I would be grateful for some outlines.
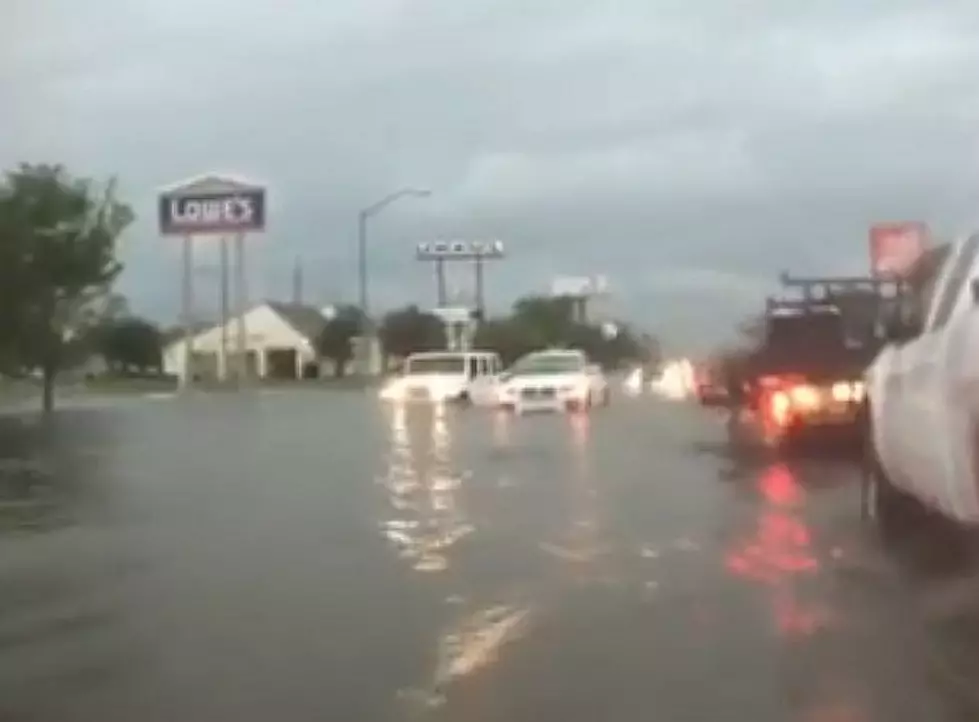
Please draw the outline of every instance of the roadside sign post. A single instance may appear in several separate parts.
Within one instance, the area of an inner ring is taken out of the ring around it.
[[[183,357],[184,361],[184,371],[179,378],[180,390],[187,390],[192,382],[194,357],[193,347],[194,325],[194,295],[193,283],[194,269],[192,236],[184,235],[182,243],[182,317],[184,341]]]
[[[163,236],[179,236],[183,238],[182,321],[184,328],[183,368],[180,374],[180,388],[188,391],[193,385],[196,367],[193,345],[195,324],[193,276],[194,272],[193,244],[196,236],[220,236],[222,287],[222,344],[218,370],[220,376],[227,375],[227,285],[228,271],[227,234],[234,234],[235,274],[235,305],[238,316],[238,357],[236,366],[239,384],[247,379],[247,336],[244,317],[247,310],[246,274],[244,244],[247,232],[264,232],[266,217],[266,192],[265,187],[213,174],[207,174],[171,186],[163,190],[158,197],[159,232]]]
[[[552,280],[550,294],[552,298],[567,298],[571,300],[573,319],[579,323],[587,323],[592,320],[589,311],[593,301],[607,297],[609,292],[607,279],[604,275],[575,277],[567,276],[556,277]]]
[[[228,325],[230,318],[229,277],[229,250],[228,237],[224,234],[220,240],[220,303],[221,335],[220,353],[218,367],[219,380],[223,382],[228,379],[228,364],[229,342]]]
[[[247,383],[250,371],[248,362],[246,314],[247,310],[247,298],[245,252],[244,233],[236,234],[234,247],[235,255],[236,297],[237,319],[237,362],[236,375],[239,384]]]
[[[501,240],[485,241],[456,241],[420,242],[416,248],[416,260],[423,262],[431,262],[435,265],[437,308],[446,307],[448,302],[445,273],[445,263],[450,262],[472,262],[474,271],[474,309],[480,318],[485,313],[484,262],[490,260],[502,260],[505,256],[504,244]]]

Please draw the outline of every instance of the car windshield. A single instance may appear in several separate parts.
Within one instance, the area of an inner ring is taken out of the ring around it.
[[[465,360],[462,356],[454,355],[446,355],[444,356],[429,356],[409,358],[405,365],[405,373],[409,375],[428,374],[465,374]]]
[[[520,358],[510,369],[510,375],[539,375],[582,371],[585,365],[584,361],[579,355],[565,354],[536,354]]]

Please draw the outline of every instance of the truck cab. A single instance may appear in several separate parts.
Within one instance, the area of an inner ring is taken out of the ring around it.
[[[890,341],[866,372],[868,440],[867,456],[867,510],[886,529],[895,528],[895,522],[913,509],[923,507],[954,521],[973,526],[979,524],[979,363],[979,233],[954,244],[936,275],[931,295],[924,300],[919,324],[912,319],[899,319],[891,326]]]

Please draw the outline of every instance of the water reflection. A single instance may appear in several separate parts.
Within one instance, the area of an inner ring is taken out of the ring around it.
[[[459,498],[463,482],[469,475],[454,470],[452,464],[452,438],[447,409],[440,405],[428,410],[414,410],[410,415],[404,406],[391,407],[390,428],[390,444],[386,474],[381,481],[387,490],[392,516],[382,522],[383,533],[402,558],[410,562],[414,570],[429,572],[444,571],[449,565],[449,550],[461,539],[471,533],[474,529]]]
[[[605,559],[609,550],[603,539],[598,501],[598,492],[592,467],[593,462],[590,445],[590,419],[588,414],[569,414],[567,418],[569,430],[571,465],[567,480],[569,503],[568,527],[558,542],[545,542],[541,544],[542,551],[572,564],[572,572],[576,581],[593,580],[607,571],[598,563]]]
[[[44,531],[71,523],[83,502],[92,502],[96,496],[97,469],[107,444],[99,416],[90,412],[64,411],[55,418],[47,418],[40,414],[0,415],[0,532]]]
[[[776,464],[765,469],[758,479],[758,490],[765,504],[761,509],[753,534],[738,544],[727,554],[726,567],[732,574],[765,586],[771,590],[771,606],[774,624],[779,633],[788,637],[812,634],[829,622],[828,610],[818,605],[806,605],[798,599],[797,580],[817,575],[821,565],[812,548],[811,531],[795,511],[805,503],[805,493],[789,467],[783,464]]]

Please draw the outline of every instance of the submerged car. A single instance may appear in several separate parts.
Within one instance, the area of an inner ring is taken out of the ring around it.
[[[466,351],[454,352],[444,351],[412,354],[406,358],[401,374],[390,381],[382,389],[380,395],[383,400],[394,402],[424,402],[435,403],[450,402],[473,403],[489,403],[494,397],[497,377],[502,369],[502,362],[496,352],[482,351]]]
[[[609,385],[599,366],[590,363],[585,353],[579,350],[554,349],[535,352],[521,358],[499,378],[497,391],[499,406],[520,413],[532,411],[571,411],[584,410],[598,404],[605,405],[610,401]]]

